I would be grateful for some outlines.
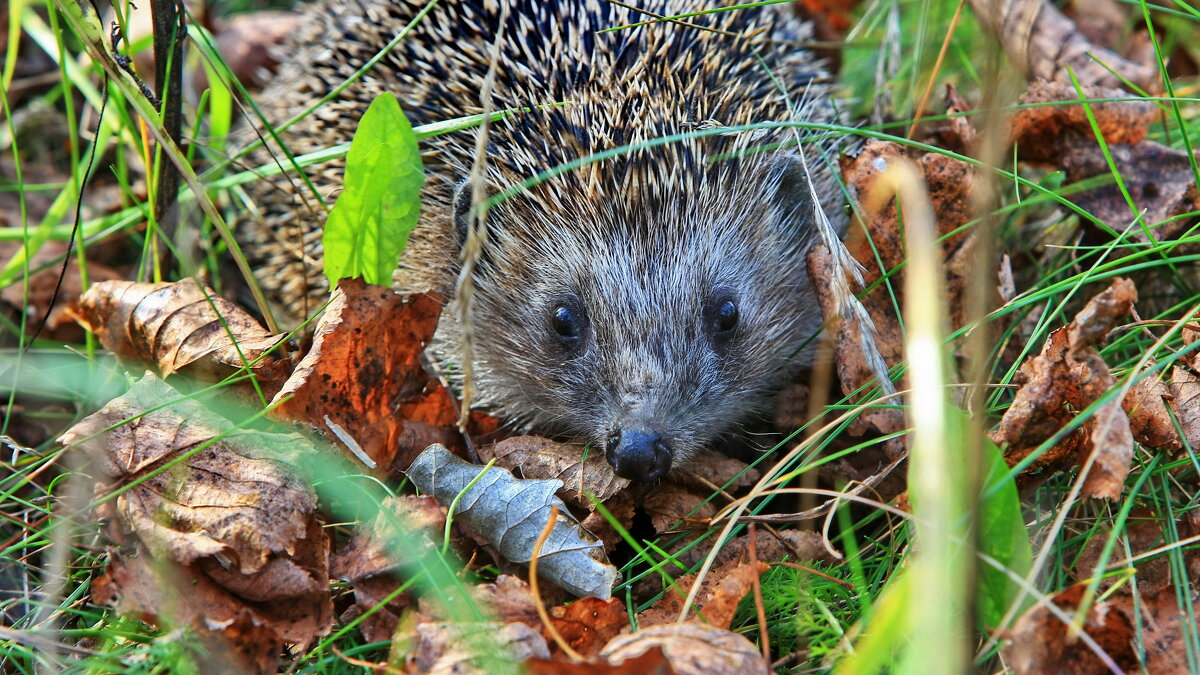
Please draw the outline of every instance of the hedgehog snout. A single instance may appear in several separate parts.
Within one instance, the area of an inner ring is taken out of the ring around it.
[[[662,437],[656,433],[640,429],[618,429],[610,434],[606,448],[606,458],[618,476],[632,480],[654,482],[665,476],[672,464],[672,452]]]

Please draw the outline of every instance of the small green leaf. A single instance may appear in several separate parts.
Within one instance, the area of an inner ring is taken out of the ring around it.
[[[416,136],[392,93],[383,93],[375,99],[361,119],[347,155],[344,189],[328,217],[323,235],[324,270],[332,288],[340,278],[361,277],[369,283],[390,286],[401,254],[420,216],[420,194],[424,173]]]
[[[1031,569],[1032,551],[1022,512],[1016,485],[1012,479],[1005,480],[1009,468],[997,446],[984,436],[983,443],[983,467],[985,474],[977,524],[979,550],[996,560],[1017,576],[1024,577]],[[988,629],[997,627],[1019,592],[1019,587],[1009,575],[981,561],[979,565],[978,588],[978,617],[981,625]],[[1026,605],[1032,598],[1026,598]]]

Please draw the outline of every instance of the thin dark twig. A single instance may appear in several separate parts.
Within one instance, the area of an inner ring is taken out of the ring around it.
[[[72,252],[82,224],[82,216],[84,188],[95,165],[100,131],[109,98],[108,93],[108,77],[102,82],[101,103],[96,124],[96,139],[92,144],[87,163],[82,174],[79,179],[73,224],[67,243],[67,250],[52,294],[44,313],[30,339],[26,344],[24,348],[26,352],[30,349],[46,326],[59,297],[71,259]]]

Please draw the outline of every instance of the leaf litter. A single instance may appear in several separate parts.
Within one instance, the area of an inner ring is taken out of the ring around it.
[[[527,583],[507,574],[471,591],[498,621],[466,625],[440,620],[403,593],[378,606],[403,583],[405,560],[385,544],[398,536],[379,521],[357,527],[331,560],[311,490],[276,504],[268,494],[253,494],[294,519],[251,537],[239,537],[237,524],[251,515],[238,513],[211,529],[188,510],[189,499],[202,494],[236,511],[239,483],[259,470],[256,457],[229,458],[222,438],[166,472],[145,478],[171,458],[219,437],[243,438],[252,433],[200,414],[172,422],[158,419],[153,397],[137,398],[138,411],[125,395],[104,409],[117,417],[87,419],[63,438],[88,448],[96,462],[112,464],[108,489],[132,486],[106,504],[115,548],[94,597],[141,616],[172,615],[195,626],[214,617],[230,640],[245,640],[240,663],[270,671],[283,643],[306,645],[330,626],[328,577],[351,583],[355,600],[343,621],[376,611],[360,625],[370,638],[413,647],[397,662],[429,673],[479,667],[478,655],[461,649],[475,634],[490,633],[529,661],[535,672],[605,672],[621,667],[672,672],[732,672],[766,667],[753,643],[727,630],[735,609],[766,564],[745,562],[746,536],[722,548],[715,572],[702,582],[692,621],[675,624],[691,575],[669,582],[662,600],[636,616],[642,631],[627,636],[629,610],[619,600],[588,597],[550,608],[551,619],[572,648],[593,660],[582,664],[566,664],[542,625]],[[436,440],[465,455],[522,472],[479,499],[465,488],[481,467],[465,467],[437,499],[406,497],[385,500],[385,509],[412,524],[404,541],[419,548],[437,548],[448,506],[459,497],[451,544],[475,556],[464,529],[486,530],[489,547],[521,551],[545,524],[532,516],[554,505],[575,510],[588,529],[560,521],[589,562],[623,540],[591,498],[609,507],[620,529],[647,515],[655,533],[707,528],[715,511],[704,500],[735,476],[730,491],[753,485],[758,475],[735,460],[714,456],[681,470],[679,483],[642,492],[611,475],[600,454],[545,439],[517,437],[475,449],[460,440],[452,396],[422,367],[421,353],[433,335],[440,307],[433,298],[403,298],[385,289],[345,279],[318,327],[315,345],[294,372],[276,336],[195,282],[104,285],[77,308],[77,316],[122,358],[152,365],[165,377],[220,381],[262,356],[254,369],[270,395],[280,388],[272,414],[358,448],[385,481]],[[1031,85],[1024,103],[1070,103],[1021,109],[1008,126],[1022,162],[1059,166],[1071,183],[1112,173],[1095,132],[1108,143],[1135,206],[1112,184],[1068,196],[1112,230],[1123,231],[1140,209],[1158,239],[1179,232],[1198,203],[1187,154],[1145,140],[1147,127],[1159,114],[1151,104],[1125,101],[1079,104],[1076,87],[1061,83]],[[973,259],[971,234],[955,231],[971,219],[976,169],[952,158],[872,140],[842,168],[853,194],[863,201],[862,224],[871,237],[851,240],[851,251],[870,272],[865,300],[888,365],[902,364],[902,332],[896,319],[905,255],[894,203],[867,199],[884,168],[901,158],[915,162],[929,187],[941,235],[954,328],[964,325],[962,296]],[[1171,367],[1139,379],[1122,401],[1109,400],[1032,464],[1022,478],[1029,481],[1096,457],[1084,493],[1115,500],[1129,467],[1134,442],[1172,452],[1200,445],[1200,358],[1194,351]],[[1100,356],[1103,338],[1130,313],[1137,291],[1123,279],[1098,296],[1021,368],[1017,399],[997,430],[1015,464],[1121,383]],[[861,402],[875,374],[850,322],[844,322],[834,343],[840,387]],[[779,538],[758,532],[759,560],[828,558],[827,543],[817,534],[785,529]],[[851,431],[858,436],[904,430],[900,410],[883,406],[867,412]],[[968,154],[979,138],[966,117],[953,117],[938,136],[944,146]],[[1088,616],[1126,613],[1112,655],[1126,659],[1130,617],[1119,594],[1093,606]],[[192,579],[198,600],[182,608],[157,589],[176,579]],[[1014,643],[1060,633],[1037,623],[1032,610],[1014,633]],[[999,304],[1016,297],[1009,262],[995,264]],[[264,442],[291,460],[305,437],[289,433]],[[809,264],[819,289],[830,277],[828,254],[816,248]],[[708,552],[693,546],[675,560],[689,566]],[[1083,97],[1112,98],[1123,94],[1083,85]],[[511,494],[519,494],[516,517],[529,527],[510,525]],[[605,597],[604,583],[584,589],[568,579],[565,586]],[[966,112],[970,107],[951,91],[949,112]],[[181,397],[174,389],[153,390],[145,377],[137,384],[170,399]],[[145,441],[149,433],[175,437],[161,448]],[[479,416],[474,430],[496,431],[498,422]],[[465,512],[477,504],[490,504],[479,519]],[[835,304],[825,297],[822,310],[833,319]],[[137,444],[123,446],[114,439],[131,434]],[[1200,334],[1184,327],[1185,347]],[[286,613],[301,606],[312,620]],[[142,413],[139,422],[109,427]],[[541,568],[552,580],[554,563]],[[1043,664],[1060,657],[1042,653]],[[221,476],[206,483],[203,472]]]

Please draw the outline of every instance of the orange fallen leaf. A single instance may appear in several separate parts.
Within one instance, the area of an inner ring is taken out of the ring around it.
[[[455,422],[457,416],[446,391],[422,370],[421,355],[434,334],[441,308],[439,303],[425,294],[406,298],[389,289],[350,279],[340,281],[335,296],[318,323],[312,347],[276,396],[276,401],[284,400],[274,411],[275,417],[307,424],[339,439],[344,446],[351,438],[379,472],[387,474],[394,460],[406,467],[423,448],[399,448],[406,420],[447,427]]]
[[[613,598],[606,601],[593,597],[585,597],[565,606],[552,607],[550,613],[551,619],[559,633],[574,650],[585,657],[592,657],[612,639],[629,626],[628,614],[624,605],[620,600]]]
[[[697,596],[694,612],[703,618],[708,625],[722,629],[728,629],[741,599],[752,589],[754,580],[771,567],[761,561],[753,564],[732,560],[705,576]],[[672,623],[678,620],[686,596],[695,582],[695,575],[687,575],[677,580],[675,587],[668,589],[658,603],[638,615],[638,625],[642,627]]]

